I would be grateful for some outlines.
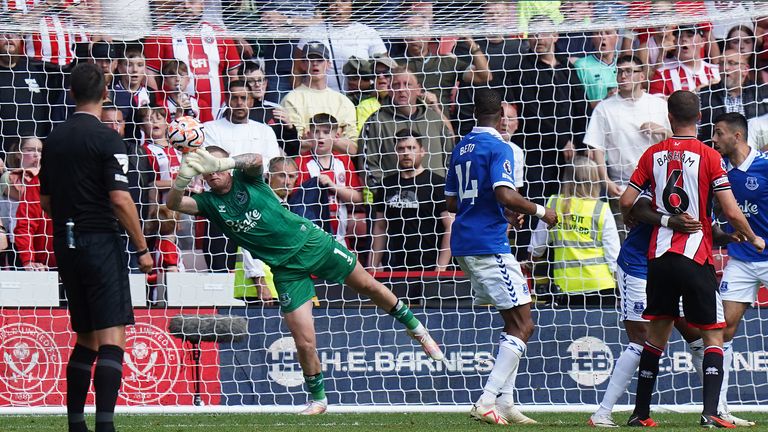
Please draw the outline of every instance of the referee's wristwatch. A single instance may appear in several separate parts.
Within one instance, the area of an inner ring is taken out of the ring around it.
[[[145,248],[135,253],[137,257],[140,257],[144,255],[149,253],[150,252],[148,248]]]

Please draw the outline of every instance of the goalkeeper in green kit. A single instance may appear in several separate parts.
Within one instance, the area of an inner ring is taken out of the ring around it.
[[[202,148],[185,155],[174,185],[167,198],[167,208],[187,214],[203,216],[221,229],[228,238],[271,267],[282,313],[296,345],[299,360],[312,401],[300,414],[310,415],[325,413],[327,406],[320,361],[317,352],[311,300],[315,295],[314,283],[310,275],[330,281],[343,282],[359,293],[366,296],[405,326],[407,334],[419,342],[427,355],[438,362],[444,357],[440,348],[410,309],[389,290],[363,269],[354,255],[331,236],[308,220],[292,213],[283,207],[268,184],[264,180],[261,154],[245,154],[230,158],[224,150],[209,146],[210,153]],[[184,197],[184,190],[193,178],[201,173],[211,190],[191,197]]]

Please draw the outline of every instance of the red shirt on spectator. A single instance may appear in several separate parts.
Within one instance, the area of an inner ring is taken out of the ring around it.
[[[711,215],[712,195],[714,191],[731,189],[722,157],[717,151],[692,137],[672,137],[652,146],[642,155],[630,180],[630,185],[641,192],[648,187],[652,194],[654,207],[662,214],[671,215],[686,213],[702,222],[702,230],[692,234],[677,232],[667,227],[654,226],[649,249],[649,259],[657,258],[668,252],[680,254],[701,264],[707,263],[711,256],[712,242]]]
[[[174,180],[179,170],[181,163],[181,156],[179,151],[172,147],[159,145],[151,141],[144,145],[149,163],[155,175],[155,181],[164,180]],[[166,192],[162,192],[158,198],[160,203],[164,202]]]
[[[61,66],[69,65],[75,59],[75,43],[88,42],[88,35],[83,31],[78,31],[76,25],[64,14],[45,14],[39,18],[39,31],[25,36],[25,46],[27,57],[35,60],[42,61]]]
[[[328,167],[321,166],[315,156],[309,153],[303,154],[296,158],[299,174],[296,185],[299,185],[312,178],[325,174],[338,185],[342,185],[350,188],[357,189],[361,188],[362,184],[348,155],[338,153],[334,152],[332,160]],[[343,243],[346,236],[348,213],[346,204],[339,205],[334,194],[329,194],[329,207],[331,218],[331,226],[338,240]]]
[[[684,64],[677,62],[672,62],[664,65],[656,72],[651,80],[649,89],[649,93],[654,94],[660,94],[667,96],[678,90],[686,90],[698,93],[700,89],[719,82],[720,78],[719,66],[703,61],[700,61],[698,70],[693,70]]]
[[[175,59],[182,61],[188,65],[191,82],[200,105],[200,120],[204,122],[214,120],[216,112],[222,105],[222,96],[225,90],[223,86],[223,78],[229,70],[239,67],[241,63],[240,56],[233,41],[225,38],[217,37],[216,33],[223,30],[215,26],[204,22],[199,27],[198,36],[189,35],[176,27],[167,30],[171,36],[152,37],[147,39],[144,45],[144,53],[147,67],[158,75],[161,70],[163,60]]]
[[[25,186],[22,190],[16,216],[16,224],[14,230],[14,241],[22,266],[33,262],[43,264],[49,267],[56,267],[56,262],[53,249],[53,224],[49,216],[43,212],[40,202],[40,184],[38,175],[24,178]]]

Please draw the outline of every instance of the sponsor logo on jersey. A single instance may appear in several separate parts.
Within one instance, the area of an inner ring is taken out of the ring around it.
[[[567,349],[571,356],[572,364],[571,368],[568,372],[569,376],[580,385],[593,387],[601,384],[609,378],[612,372],[614,364],[614,358],[612,352],[605,342],[600,339],[593,337],[587,336],[574,340]]]
[[[759,215],[759,210],[757,204],[751,203],[749,200],[745,199],[743,203],[738,203],[739,207],[746,218],[750,218],[753,215]]]
[[[751,191],[758,189],[759,185],[756,177],[747,177],[745,185],[746,188]]]
[[[183,364],[182,357],[175,342],[169,334],[161,328],[147,323],[137,323],[126,329],[126,350],[124,354],[124,361],[126,369],[124,372],[123,385],[131,391],[121,391],[121,395],[127,402],[142,404],[156,402],[171,392],[179,378]]]
[[[225,220],[225,224],[229,227],[236,232],[247,232],[256,226],[258,222],[261,218],[261,214],[258,209],[254,209],[245,213],[242,220]]]
[[[8,401],[13,405],[28,405],[37,403],[43,400],[53,391],[58,389],[56,382],[61,376],[62,360],[58,347],[52,336],[39,327],[25,323],[17,323],[0,327],[0,353],[5,371],[0,375],[0,399]]]

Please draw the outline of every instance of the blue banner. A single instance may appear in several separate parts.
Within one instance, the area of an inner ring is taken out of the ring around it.
[[[371,307],[337,309],[315,309],[317,345],[330,403],[358,405],[383,404],[469,404],[477,399],[493,365],[501,323],[498,313],[486,308],[441,310],[437,309],[419,309],[413,310],[444,348],[446,359],[443,364],[431,361],[392,318]],[[598,309],[588,310],[545,309],[533,311],[537,328],[519,368],[516,399],[522,404],[597,404],[604,392],[614,365],[627,343],[617,312]],[[248,317],[250,337],[244,342],[220,346],[222,405],[297,405],[306,401],[302,375],[296,354],[295,343],[276,308],[233,308],[229,313]],[[759,309],[749,309],[734,345],[734,365],[729,392],[730,403],[763,404],[768,402],[768,356],[762,335],[768,333],[768,326]],[[677,404],[700,402],[700,381],[693,370],[686,344],[675,334],[663,358],[654,403]],[[619,403],[630,404],[629,392]]]

